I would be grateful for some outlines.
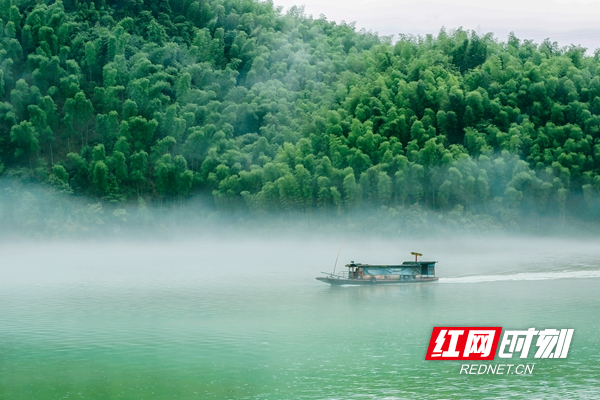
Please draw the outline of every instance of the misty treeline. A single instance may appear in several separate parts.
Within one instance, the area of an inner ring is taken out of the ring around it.
[[[460,29],[422,37],[402,36],[394,43],[391,38],[356,30],[353,24],[331,22],[305,15],[302,8],[293,7],[285,14],[271,3],[248,0],[168,0],[30,1],[0,0],[0,172],[6,180],[41,183],[49,193],[95,199],[86,206],[112,207],[110,214],[137,205],[174,206],[195,195],[209,196],[220,213],[248,211],[255,214],[296,212],[309,218],[319,215],[348,215],[359,210],[380,210],[383,221],[434,211],[438,217],[514,225],[533,215],[564,223],[566,215],[597,221],[600,179],[600,53],[588,57],[580,46],[561,48],[549,41],[537,44],[510,36],[506,42]],[[15,197],[7,185],[2,198]]]

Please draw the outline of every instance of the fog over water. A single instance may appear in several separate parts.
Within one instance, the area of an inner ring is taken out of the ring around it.
[[[88,398],[307,398],[413,398],[452,397],[458,391],[479,390],[470,397],[518,397],[526,393],[540,397],[588,397],[600,389],[598,320],[592,317],[600,311],[597,289],[600,282],[600,249],[595,239],[569,239],[521,237],[450,237],[430,239],[386,239],[370,237],[323,235],[312,237],[297,234],[244,236],[223,230],[217,234],[157,239],[10,241],[0,244],[0,393],[3,398],[19,399]],[[536,365],[533,376],[459,376],[460,362],[425,362],[424,357],[433,326],[501,326],[505,329],[550,328],[574,328],[575,332],[567,360],[525,360]],[[436,260],[440,282],[369,287],[331,287],[315,280],[321,271],[331,272],[342,240],[338,271],[348,262],[393,264],[412,259],[411,250],[423,253],[423,260]]]
[[[147,234],[138,240],[131,238],[72,240],[51,239],[47,240],[6,240],[0,247],[4,266],[3,272],[15,277],[24,276],[27,283],[34,279],[63,279],[62,272],[72,279],[83,278],[88,279],[113,277],[118,280],[128,277],[135,280],[144,279],[154,273],[179,278],[175,271],[195,273],[209,268],[216,275],[229,268],[259,277],[277,271],[293,274],[297,269],[315,274],[321,271],[331,272],[339,250],[340,254],[337,270],[341,270],[344,264],[351,261],[373,264],[399,264],[412,258],[410,251],[418,251],[424,254],[423,259],[439,261],[438,276],[452,279],[473,276],[505,276],[502,274],[563,273],[566,266],[574,271],[582,271],[593,275],[593,265],[600,255],[600,249],[595,238],[578,238],[534,237],[522,235],[482,236],[461,235],[429,238],[386,238],[358,235],[352,232],[341,232],[337,235],[318,233],[309,238],[306,231],[270,234],[266,231],[258,229],[250,236],[246,229],[239,231],[225,227],[215,232],[189,237],[172,232],[168,237],[161,236],[153,238]],[[142,276],[137,276],[141,268],[147,273]]]

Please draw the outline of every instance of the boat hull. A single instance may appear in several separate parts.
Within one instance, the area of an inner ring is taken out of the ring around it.
[[[440,278],[436,277],[420,278],[416,279],[402,280],[374,279],[347,279],[339,278],[317,277],[316,279],[322,282],[331,284],[332,285],[380,285],[403,284],[411,283],[432,282],[436,281]]]

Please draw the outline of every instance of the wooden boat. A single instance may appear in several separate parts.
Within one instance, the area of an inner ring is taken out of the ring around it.
[[[333,285],[363,285],[412,283],[437,281],[439,278],[435,276],[435,265],[438,261],[419,261],[417,258],[423,254],[413,252],[411,254],[415,255],[415,261],[406,261],[399,265],[375,265],[356,263],[352,260],[350,264],[345,265],[349,270],[337,274],[322,272],[327,276],[315,278],[319,281]]]

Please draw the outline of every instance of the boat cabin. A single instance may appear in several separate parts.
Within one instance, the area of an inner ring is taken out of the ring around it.
[[[380,280],[384,279],[393,280],[409,280],[435,277],[435,263],[438,261],[406,261],[399,265],[374,265],[355,263],[353,261],[349,264],[345,264],[348,269],[348,279],[371,279]]]

